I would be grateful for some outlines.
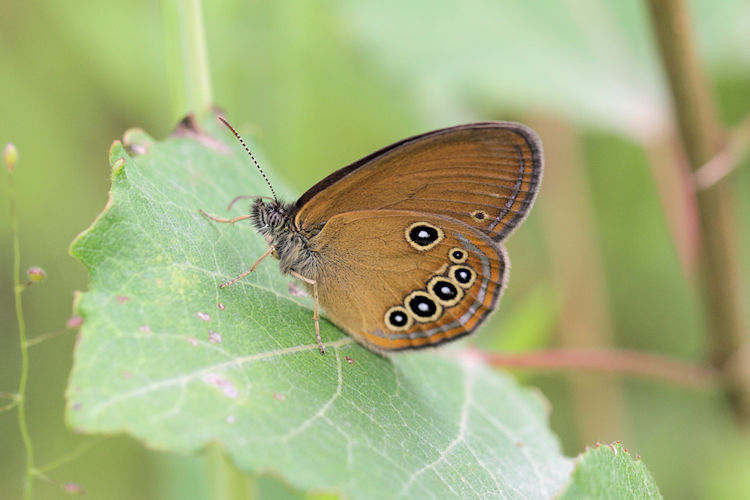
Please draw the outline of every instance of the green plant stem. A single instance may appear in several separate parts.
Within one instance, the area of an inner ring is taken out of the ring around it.
[[[73,449],[71,451],[49,463],[35,468],[35,475],[42,475],[63,465],[77,459],[93,447],[104,441],[104,438],[91,438],[79,444]]]
[[[220,498],[230,500],[253,500],[257,498],[254,486],[255,482],[253,476],[241,472],[231,463],[225,455],[223,450],[217,446],[213,446],[209,449],[208,456],[208,463],[211,470],[213,495],[212,498]]]
[[[718,182],[709,189],[698,191],[697,198],[701,237],[699,261],[704,307],[711,334],[711,359],[714,366],[725,372],[731,399],[735,406],[737,415],[745,421],[750,420],[750,383],[739,372],[732,369],[734,359],[741,354],[746,343],[742,285],[739,280],[741,267],[736,223],[731,190],[726,182]],[[671,91],[682,145],[692,170],[696,171],[722,149],[725,138],[705,76],[702,71],[692,37],[689,15],[684,0],[649,0],[654,26]]]
[[[200,0],[186,0],[178,2],[180,29],[181,52],[183,64],[183,72],[184,86],[186,90],[188,108],[199,119],[210,110],[212,103],[212,93],[209,66],[205,38],[201,5]]]
[[[22,293],[24,288],[20,281],[21,272],[20,253],[20,244],[15,205],[15,196],[13,178],[13,171],[9,171],[9,193],[10,217],[12,230],[13,250],[13,269],[15,308],[19,334],[19,342],[21,353],[21,371],[17,395],[17,411],[19,428],[26,455],[26,465],[24,491],[26,499],[31,499],[32,493],[32,482],[34,474],[34,464],[33,449],[27,423],[25,404],[29,367],[28,349],[26,339],[26,329],[22,305]]]
[[[27,347],[32,347],[36,345],[51,339],[59,336],[67,332],[70,328],[63,329],[38,335],[30,339],[26,342]]]

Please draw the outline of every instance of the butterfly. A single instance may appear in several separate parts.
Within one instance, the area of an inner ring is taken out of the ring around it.
[[[200,212],[214,221],[234,223],[248,218],[270,246],[249,270],[220,286],[227,287],[248,275],[270,254],[277,258],[282,272],[300,280],[313,295],[315,332],[320,353],[325,353],[319,330],[319,307],[325,310],[329,319],[367,349],[380,353],[438,345],[473,333],[496,308],[508,278],[509,259],[501,242],[526,218],[539,190],[543,168],[543,153],[540,138],[531,128],[514,122],[480,122],[439,129],[396,142],[328,175],[291,204],[278,199],[270,183],[237,130],[220,117],[242,143],[271,189],[274,198],[255,197],[249,213],[228,220]]]

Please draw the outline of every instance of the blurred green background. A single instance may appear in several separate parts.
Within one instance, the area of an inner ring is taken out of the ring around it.
[[[285,183],[300,193],[329,172],[406,136],[462,122],[498,119],[523,121],[538,129],[546,148],[547,170],[538,204],[528,222],[508,243],[514,271],[501,311],[472,341],[490,350],[523,351],[550,346],[617,347],[655,352],[694,362],[707,361],[707,338],[695,276],[695,225],[681,174],[687,168],[677,151],[671,107],[646,6],[641,1],[413,1],[280,0],[272,2],[224,0],[204,4],[204,22],[215,102],[244,133],[257,135],[273,183]],[[109,186],[106,150],[129,127],[141,127],[157,138],[167,136],[184,113],[176,1],[74,2],[5,0],[0,6],[0,142],[14,141],[21,155],[15,175],[23,270],[35,264],[47,270],[48,280],[23,294],[29,336],[60,330],[71,313],[73,292],[88,287],[83,267],[66,253],[69,243],[103,209]],[[666,498],[750,498],[750,438],[719,391],[621,376],[566,372],[537,375],[518,373],[525,383],[539,386],[551,403],[551,422],[568,455],[574,456],[588,444],[619,439],[646,462]],[[92,498],[208,498],[215,489],[212,454],[190,457],[151,452],[126,436],[104,438],[81,457],[49,473],[57,481],[79,483]],[[688,1],[697,45],[726,127],[740,123],[750,108],[750,1]],[[75,336],[70,332],[32,348],[28,411],[37,464],[49,463],[89,439],[65,428],[63,398]],[[7,175],[0,175],[0,392],[16,389],[20,362],[12,296],[10,224],[7,207]],[[0,499],[21,496],[24,457],[14,411],[0,412]],[[750,175],[747,159],[729,179],[740,222],[743,282],[750,283]],[[58,485],[36,482],[36,498],[68,497]],[[263,477],[256,486],[273,497],[282,494],[283,486]]]

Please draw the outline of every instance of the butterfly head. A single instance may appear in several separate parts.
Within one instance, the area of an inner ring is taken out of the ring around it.
[[[257,231],[265,235],[274,236],[280,233],[287,232],[292,228],[293,222],[293,211],[294,205],[281,202],[275,199],[257,198],[253,203],[251,210],[251,220]]]

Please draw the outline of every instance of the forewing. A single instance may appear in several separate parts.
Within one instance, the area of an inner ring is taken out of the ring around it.
[[[529,127],[509,122],[487,122],[459,126],[435,131],[407,139],[382,149],[365,158],[328,176],[309,190],[297,201],[296,227],[317,230],[335,215],[351,211],[380,209],[407,210],[451,217],[483,232],[496,241],[502,240],[520,223],[532,205],[541,181],[543,162],[541,144],[536,134]]]

